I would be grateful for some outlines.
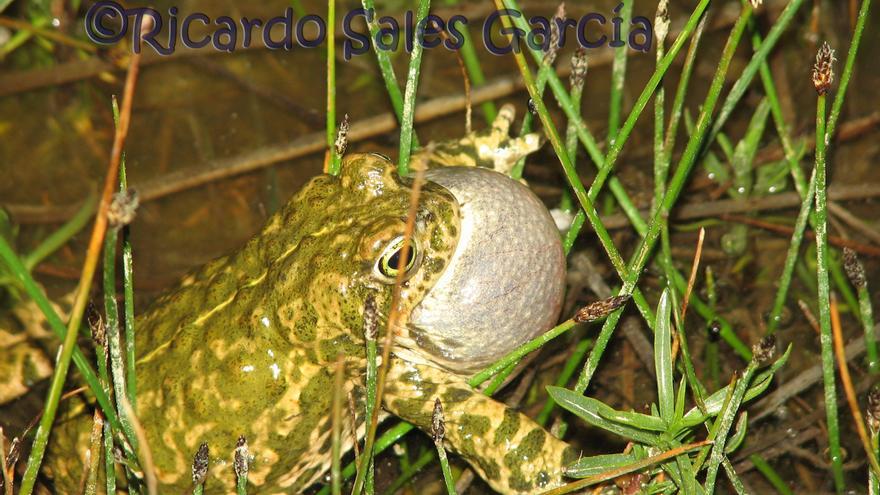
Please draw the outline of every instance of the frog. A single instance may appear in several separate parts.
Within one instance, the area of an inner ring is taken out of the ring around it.
[[[192,458],[202,444],[209,446],[209,465],[203,488],[209,494],[234,492],[233,454],[242,436],[249,448],[248,494],[300,493],[323,481],[331,465],[331,408],[335,392],[355,404],[341,425],[342,452],[348,452],[364,436],[369,420],[364,416],[367,327],[378,322],[377,343],[391,342],[382,403],[382,417],[397,417],[430,434],[435,426],[435,402],[442,404],[445,431],[441,443],[462,458],[495,491],[502,494],[536,493],[563,485],[566,465],[578,459],[578,452],[527,416],[468,385],[468,377],[553,326],[558,320],[563,297],[566,264],[559,233],[547,209],[529,188],[505,173],[542,143],[536,135],[509,137],[514,108],[506,104],[490,127],[457,140],[428,145],[413,155],[411,174],[401,176],[392,160],[378,153],[346,153],[337,175],[323,174],[312,179],[238,251],[217,259],[190,274],[136,319],[136,416],[151,452],[161,493],[188,493],[193,489]],[[44,467],[59,494],[78,491],[90,423],[72,412],[58,418]],[[417,180],[421,185],[411,234],[406,234],[410,199]],[[335,391],[336,369],[342,374],[342,391]]]

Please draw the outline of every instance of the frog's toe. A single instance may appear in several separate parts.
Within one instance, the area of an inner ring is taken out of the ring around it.
[[[481,159],[492,163],[492,168],[497,171],[508,175],[515,165],[519,160],[536,151],[543,145],[544,138],[539,133],[531,133],[521,137],[511,138],[506,138],[499,143],[485,143],[478,145],[478,153]]]
[[[502,106],[492,124],[492,130],[493,134],[499,134],[497,135],[507,136],[511,125],[515,119],[516,111],[513,105],[508,103]]]

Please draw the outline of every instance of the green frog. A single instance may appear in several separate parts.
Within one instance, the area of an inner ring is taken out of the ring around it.
[[[215,260],[187,278],[137,319],[137,414],[152,453],[162,493],[188,493],[192,488],[191,459],[204,441],[211,455],[204,493],[234,492],[233,454],[239,436],[246,437],[251,455],[248,493],[299,493],[323,479],[331,464],[331,411],[337,355],[344,358],[344,395],[355,402],[355,418],[345,413],[342,436],[345,451],[364,435],[365,305],[376,304],[380,345],[387,330],[394,333],[383,404],[384,414],[399,417],[430,433],[435,399],[440,399],[445,414],[445,445],[464,458],[493,489],[504,494],[535,493],[563,484],[563,467],[577,458],[577,452],[524,415],[466,385],[469,375],[556,324],[563,296],[565,264],[559,233],[547,210],[528,188],[504,174],[517,160],[541,146],[536,134],[514,139],[507,135],[514,111],[506,105],[491,128],[456,141],[429,146],[414,156],[413,167],[423,179],[408,256],[401,261],[413,177],[399,177],[392,161],[380,154],[346,154],[339,174],[316,176],[237,253]],[[70,419],[57,425],[46,466],[60,493],[72,493],[80,482],[82,467],[70,462],[70,452],[89,449],[83,420]],[[396,326],[386,330],[397,271],[403,269]]]

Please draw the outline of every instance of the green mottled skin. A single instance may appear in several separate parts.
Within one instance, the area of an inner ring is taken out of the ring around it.
[[[343,447],[349,450],[356,434],[363,435],[362,405],[365,356],[363,305],[368,296],[375,297],[383,327],[390,308],[392,285],[374,276],[375,262],[389,242],[404,233],[411,181],[399,179],[392,163],[376,154],[347,155],[339,177],[323,175],[312,180],[239,251],[209,264],[190,277],[138,319],[137,413],[146,433],[163,493],[185,493],[192,489],[190,466],[200,443],[209,443],[211,465],[205,493],[230,493],[235,482],[231,462],[237,438],[244,434],[254,458],[249,471],[250,493],[298,493],[321,479],[330,465],[330,411],[333,387],[332,365],[340,352],[345,358],[345,394],[352,392],[358,406],[357,428],[345,413]],[[384,401],[385,409],[429,432],[434,399],[439,396],[444,406],[448,447],[462,455],[493,488],[503,493],[532,493],[561,484],[562,466],[573,459],[572,450],[524,416],[471,389],[461,377],[439,368],[392,357]],[[444,188],[427,183],[421,192],[414,241],[420,254],[419,266],[404,283],[400,302],[403,322],[442,272],[458,241],[458,204]],[[56,456],[59,450],[87,448],[87,442],[75,443],[67,433],[76,422],[69,422],[58,431],[48,465],[60,492],[66,493],[78,484],[82,469]]]

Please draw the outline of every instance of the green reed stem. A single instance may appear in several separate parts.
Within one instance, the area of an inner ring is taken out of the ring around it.
[[[656,209],[665,191],[669,168],[671,160],[665,150],[664,130],[665,90],[661,81],[655,93],[654,108],[654,196],[651,209]],[[665,52],[665,31],[662,39],[659,33],[656,43],[656,58],[655,65],[659,64]],[[665,20],[666,24],[664,29],[668,29],[668,15]],[[665,22],[658,18],[655,22],[655,26],[660,22]]]
[[[395,73],[392,66],[388,51],[372,48],[377,57],[377,61],[391,104],[399,122],[403,123],[403,96],[400,90]],[[370,35],[371,40],[376,40],[379,32],[377,17],[374,5],[374,0],[362,0],[362,5],[365,10],[373,13],[372,18],[366,22]]]
[[[335,51],[336,47],[335,40],[335,6],[336,0],[328,0],[327,27],[327,47],[326,54],[327,58],[326,62],[327,74],[327,97],[326,132],[327,144],[330,160],[328,170],[329,175],[338,175],[341,167],[341,156],[337,153],[335,144],[337,131],[336,118],[336,70]]]
[[[452,495],[456,495],[455,482],[449,464],[446,452],[441,440],[435,440],[435,444],[442,472],[447,494]]]
[[[56,363],[49,391],[39,425],[34,438],[32,449],[29,456],[25,473],[20,488],[20,494],[28,495],[32,493],[43,458],[64,386],[73,352],[76,347],[76,340],[81,321],[85,299],[82,298],[83,303],[72,311],[70,321]],[[81,282],[87,286],[90,281]]]
[[[691,76],[693,71],[695,59],[704,30],[708,16],[703,16],[694,31],[686,54],[684,63],[671,110],[668,124],[665,136],[665,142],[663,148],[666,155],[665,159],[670,160],[676,144],[678,129],[682,119],[685,100]],[[664,188],[668,176],[668,172],[663,178]]]
[[[341,495],[342,491],[341,461],[342,453],[342,403],[344,373],[344,361],[341,353],[337,356],[334,377],[334,388],[332,397],[331,420],[331,489],[333,495]]]
[[[845,488],[836,396],[835,369],[830,310],[830,284],[828,268],[827,220],[826,134],[826,94],[820,94],[817,99],[815,167],[816,179],[816,227],[818,301],[823,384],[829,447],[829,453],[832,465],[832,471],[837,492],[842,493]]]
[[[853,291],[845,274],[839,256],[839,251],[830,248],[829,253],[829,262],[828,267],[831,280],[845,304],[853,314],[859,314],[860,312],[858,299],[856,295]]]
[[[83,204],[71,218],[59,228],[46,237],[39,245],[24,257],[23,264],[29,272],[38,264],[62,246],[88,223],[95,211],[97,204],[97,196],[94,194],[90,194]]]
[[[127,397],[132,410],[136,410],[137,396],[136,354],[135,331],[133,273],[133,266],[132,247],[130,239],[130,227],[126,225],[121,228],[122,238],[122,266],[124,313],[125,354],[126,360],[125,364]],[[120,164],[120,192],[125,193],[127,189],[127,180],[124,156]]]
[[[866,344],[866,351],[868,368],[870,373],[875,374],[880,373],[880,359],[878,356],[877,344],[874,332],[874,323],[873,310],[867,279],[864,284],[858,288],[858,296],[860,311],[860,320],[863,326]]]
[[[869,466],[867,470],[868,472],[868,495],[876,495],[880,494],[880,479],[871,467]],[[872,427],[871,432],[871,446],[876,456],[878,452],[878,432],[874,431]]]
[[[106,342],[110,361],[110,378],[117,398],[125,397],[131,399],[133,394],[127,390],[127,382],[131,380],[124,369],[120,340],[120,328],[116,290],[116,278],[115,274],[116,260],[116,251],[119,229],[110,225],[105,233],[103,255],[103,279],[104,305],[106,318],[105,327]],[[134,439],[132,451],[138,452],[137,440],[132,422],[128,416],[121,402],[117,399],[116,404],[121,424],[127,437]],[[125,184],[125,153],[123,152],[120,158],[119,178],[120,188]],[[113,97],[111,103],[115,126],[119,126],[119,110],[117,98]],[[134,360],[134,357],[127,354],[127,360]],[[133,352],[134,342],[130,344]]]
[[[620,124],[627,63],[627,55],[628,45],[624,42],[619,47],[615,47],[611,78],[611,84],[609,96],[608,137],[608,143],[613,146]],[[623,0],[621,10],[617,15],[623,19],[620,28],[620,40],[628,40],[629,28],[629,22],[632,17],[633,0]]]
[[[365,378],[366,384],[365,415],[366,421],[373,417],[373,409],[376,402],[377,384],[377,347],[376,336],[371,330],[365,331],[367,365]],[[371,459],[366,465],[367,472],[365,475],[365,491],[372,494],[374,479],[374,463]]]
[[[103,427],[103,448],[105,472],[105,479],[106,493],[111,494],[116,494],[116,488],[115,455],[114,457],[112,430],[109,423],[105,420]]]
[[[420,42],[421,35],[417,32],[411,55],[407,76],[401,125],[398,170],[399,175],[406,176],[409,172],[409,163],[413,145],[413,122],[415,110],[415,105],[423,48]],[[418,8],[416,16],[416,26],[427,16],[430,8],[430,0],[419,0]]]
[[[486,83],[485,76],[483,72],[475,49],[473,40],[469,30],[465,27],[461,32],[463,39],[463,44],[460,50],[460,53],[473,88],[476,88]],[[487,124],[491,125],[497,114],[497,109],[493,101],[485,101],[480,106]]]
[[[842,109],[846,93],[854,70],[854,66],[869,13],[872,1],[870,0],[863,0],[857,18],[857,20],[839,84],[836,96],[832,104],[832,109],[828,120],[826,132],[829,139],[834,137],[837,125]]]
[[[694,165],[709,127],[711,116],[719,97],[731,61],[753,10],[749,5],[743,9],[729,36],[705,100],[693,134],[676,169],[667,191],[660,206],[652,217],[647,234],[640,243],[629,265],[629,276],[624,279],[620,294],[631,294],[658,238],[662,228],[667,222],[671,209],[675,204]],[[576,384],[575,390],[581,393],[585,391],[610,339],[614,329],[622,314],[621,309],[611,313],[606,320]]]
[[[785,495],[793,495],[793,493],[787,484],[782,478],[763,457],[758,454],[751,454],[749,459],[755,467],[780,494]]]
[[[720,370],[719,347],[716,336],[710,335],[707,340],[704,360],[706,364],[708,377],[713,390],[720,388]],[[714,311],[716,307],[717,297],[713,271],[710,266],[707,266],[705,271],[706,277],[706,288],[709,307]],[[713,332],[715,328],[716,322],[709,322],[707,329],[708,332]]]
[[[812,210],[811,208],[816,190],[816,173],[815,168],[812,174],[797,217],[781,275],[779,285],[767,323],[765,335],[772,335],[776,330],[781,320],[781,316],[786,300],[788,291],[796,264],[806,225]]]
[[[590,347],[592,343],[591,339],[584,338],[580,340],[569,358],[555,380],[554,385],[560,387],[564,387],[575,373]],[[548,397],[542,409],[536,418],[536,422],[540,425],[545,426],[555,407],[555,402],[552,398]]]
[[[572,328],[576,325],[574,319],[570,318],[560,324],[517,348],[473,376],[468,382],[472,386],[477,386],[516,362],[531,352],[538,349],[551,340],[561,335]]]
[[[116,299],[115,278],[116,247],[118,231],[112,227],[106,232],[104,244],[103,277],[104,307],[106,319],[105,324],[105,331],[108,355],[110,362],[110,380],[116,397],[129,397],[126,389],[125,374],[121,349],[118,308]],[[117,400],[117,410],[122,427],[127,437],[134,438],[134,428],[121,404]],[[137,450],[136,438],[133,450]]]
[[[548,74],[553,70],[552,66],[542,63],[535,82],[537,95],[542,99],[545,90]],[[533,117],[531,113],[527,112],[523,118],[519,136],[524,136],[530,132],[532,128],[532,121]],[[512,169],[510,175],[513,178],[518,180],[522,178],[526,157],[522,157],[517,162]]]
[[[714,440],[708,464],[706,479],[704,486],[706,493],[714,493],[715,483],[718,471],[725,457],[724,451],[728,436],[743,400],[746,391],[758,366],[757,359],[752,359],[743,372],[742,376],[736,383],[729,401],[719,414],[716,423],[716,433],[709,436]]]
[[[394,481],[383,493],[383,495],[395,495],[411,478],[417,474],[436,457],[436,451],[432,450],[426,450],[410,465],[403,469],[403,473],[399,476]]]
[[[562,370],[558,375],[554,385],[564,387],[573,375],[592,343],[591,339],[581,338],[575,349],[566,361]],[[566,149],[572,160],[576,160],[578,140],[576,126],[573,121],[568,119],[566,133]],[[575,108],[580,109],[585,78],[578,78],[578,80],[572,80],[571,93],[571,101]],[[542,426],[546,424],[555,406],[555,401],[548,396],[543,407],[536,420]],[[568,236],[569,230],[563,240],[564,254],[568,255],[576,238]],[[581,216],[582,222],[585,217]]]

